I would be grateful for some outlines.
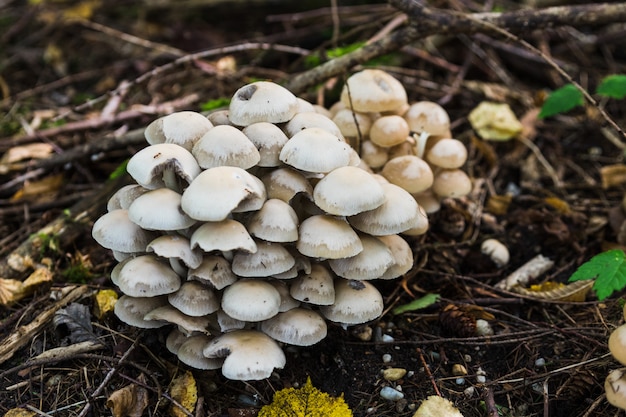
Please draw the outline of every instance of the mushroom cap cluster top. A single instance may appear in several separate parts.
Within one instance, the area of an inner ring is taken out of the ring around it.
[[[390,159],[378,169],[370,167],[351,145],[350,138],[355,132],[368,140],[371,131],[382,144],[388,135],[397,137],[386,144],[415,145],[409,134],[410,122],[399,114],[410,108],[402,85],[386,72],[369,69],[350,77],[340,100],[356,122],[341,128],[330,118],[277,84],[264,81],[251,83],[236,91],[227,112],[206,117],[196,112],[178,112],[157,119],[144,130],[149,146],[136,153],[128,162],[128,172],[137,183],[120,189],[109,201],[108,212],[95,222],[92,233],[95,240],[113,253],[118,262],[110,277],[123,294],[114,310],[119,319],[135,327],[154,328],[174,324],[166,346],[188,365],[201,369],[221,369],[226,378],[246,380],[267,378],[274,369],[286,365],[279,343],[307,346],[319,342],[327,335],[327,320],[347,326],[376,320],[383,312],[383,298],[371,280],[398,278],[413,266],[413,252],[403,233],[412,236],[426,232],[429,220],[414,195],[436,182],[432,164],[454,152],[443,148],[444,140],[433,145],[426,160],[410,152]],[[437,166],[446,172],[458,171],[464,157],[454,156],[455,162]]]

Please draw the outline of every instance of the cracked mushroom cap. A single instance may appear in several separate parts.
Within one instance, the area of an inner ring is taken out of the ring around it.
[[[96,242],[103,247],[117,252],[130,253],[145,252],[146,245],[155,237],[154,233],[143,229],[138,225],[130,220],[128,210],[119,209],[111,211],[105,214],[95,221],[92,230],[92,236]]]
[[[221,221],[225,219],[244,202],[248,199],[263,198],[265,201],[265,190],[263,185],[260,181],[243,169],[238,167],[221,166],[208,169],[199,174],[196,178],[182,194],[181,205],[183,210],[192,218],[202,221]]]
[[[122,295],[115,304],[114,309],[114,313],[120,321],[135,327],[147,329],[150,328],[161,328],[169,323],[165,321],[154,321],[144,320],[144,316],[151,311],[157,308],[167,305],[167,297],[163,296],[153,297],[133,297],[126,295]]]
[[[247,230],[251,235],[263,240],[273,242],[293,242],[298,240],[298,230],[299,222],[298,217],[294,209],[287,203],[279,199],[268,199],[260,210],[254,213],[247,223]]]
[[[137,184],[130,184],[122,187],[115,192],[109,199],[107,203],[107,210],[108,212],[121,209],[127,210],[135,199],[144,193],[149,191]]]
[[[196,280],[205,284],[209,285],[217,290],[220,290],[235,282],[237,278],[232,271],[230,262],[221,256],[211,255],[205,255],[200,265],[196,268],[189,269],[188,274],[188,280]]]
[[[116,281],[119,288],[125,294],[134,297],[152,297],[169,294],[178,290],[181,284],[179,276],[167,265],[161,262],[156,256],[150,255],[143,255],[128,260],[120,270]]]
[[[376,69],[365,69],[350,76],[346,81],[341,93],[341,101],[347,108],[351,108],[360,113],[392,111],[404,107],[407,103],[407,94],[402,84],[390,74],[384,71]]]
[[[191,237],[191,248],[199,247],[206,252],[240,250],[248,252],[257,252],[257,245],[250,236],[244,225],[235,220],[230,219],[226,219],[221,221],[203,223],[199,228],[195,230]]]
[[[400,233],[418,226],[422,223],[419,217],[423,216],[415,199],[406,191],[400,187],[393,184],[382,184],[385,195],[385,202],[380,206],[375,209],[357,214],[348,218],[349,223],[356,229],[365,233],[376,236],[380,236]]]
[[[203,258],[202,256],[202,252],[198,250],[192,250],[190,242],[187,238],[177,235],[164,235],[155,239],[148,244],[146,248],[146,252],[153,252],[158,256],[170,259],[177,259],[190,268],[197,268],[201,263]]]
[[[222,359],[218,358],[208,358],[203,355],[203,351],[207,345],[211,342],[212,338],[201,334],[188,337],[177,349],[176,354],[179,360],[185,364],[196,369],[207,370],[219,369],[222,365]]]
[[[200,174],[201,170],[197,162],[191,153],[187,150],[179,145],[167,143],[162,143],[149,146],[141,150],[131,157],[127,165],[127,171],[138,184],[148,189],[154,189],[166,187],[175,189],[180,188],[176,183],[179,179],[184,181],[189,184]]]
[[[256,322],[266,320],[276,315],[279,311],[281,303],[281,296],[277,289],[272,285],[266,281],[255,279],[242,279],[232,284],[225,289],[222,296],[221,305],[223,311],[229,316],[235,319],[248,322]]]
[[[248,126],[254,123],[262,122],[277,123],[281,123],[289,121],[296,113],[298,106],[297,98],[287,89],[275,83],[266,81],[258,81],[244,86],[236,91],[230,103],[228,116],[230,121],[237,126]]]
[[[277,126],[271,123],[265,122],[258,122],[245,127],[242,131],[258,150],[260,158],[257,165],[261,167],[278,167],[281,163],[279,157],[281,149],[288,140],[288,138],[282,130]]]
[[[260,154],[255,146],[242,131],[232,126],[224,125],[213,127],[208,131],[196,142],[191,151],[201,168],[206,169],[219,166],[234,166],[246,169],[253,167],[260,161]]]
[[[296,244],[297,249],[302,254],[314,258],[334,259],[339,258],[343,258],[355,255],[364,250],[359,237],[346,221],[342,219],[326,215],[315,215],[308,218],[301,223],[299,233],[299,238]]]
[[[311,272],[296,278],[290,283],[290,294],[294,299],[311,304],[318,305],[331,305],[335,302],[334,276],[326,267],[318,263],[311,264]]]
[[[376,179],[368,172],[356,167],[350,166],[345,166],[333,170],[329,173],[316,184],[313,194],[315,204],[325,212],[329,214],[341,216],[348,216],[353,215],[379,207],[385,200],[384,192],[382,187]]]
[[[329,260],[329,265],[333,272],[339,276],[347,279],[358,280],[368,280],[380,278],[388,268],[394,264],[394,258],[389,248],[380,240],[374,236],[362,235],[360,237],[364,249],[358,254],[349,258],[333,259]]]
[[[180,111],[159,118],[155,120],[147,126],[144,132],[144,136],[149,144],[167,143],[171,143],[179,145],[190,151],[196,141],[209,130],[214,126],[206,117],[199,113],[191,111]]]
[[[175,292],[168,295],[168,300],[171,305],[188,316],[198,317],[207,315],[217,311],[220,307],[220,302],[217,296],[211,289],[197,281],[187,281]]]
[[[347,325],[360,324],[376,319],[383,313],[383,301],[382,296],[378,290],[373,285],[366,281],[355,281],[338,278],[335,282],[335,303],[329,306],[324,306],[320,307],[320,311],[324,317],[331,321]]]
[[[268,378],[275,368],[282,369],[286,362],[284,353],[278,344],[271,338],[262,332],[251,330],[237,330],[222,335],[214,339],[204,348],[203,355],[209,358],[225,358],[222,367],[222,372],[225,377],[232,380],[258,380]]]
[[[300,346],[309,346],[319,342],[327,336],[327,326],[325,320],[316,312],[312,310],[298,307],[278,314],[270,319],[261,323],[261,330],[273,339],[283,343]]]
[[[185,229],[190,227],[196,223],[196,221],[184,213],[181,208],[181,195],[175,191],[168,188],[160,188],[144,193],[135,199],[128,209],[129,219],[144,229],[149,230],[171,231]]]
[[[295,264],[295,259],[287,249],[279,243],[259,241],[256,243],[257,249],[255,253],[238,252],[234,255],[231,266],[233,273],[242,277],[266,277],[285,272],[292,268]]]
[[[291,137],[291,138],[283,147],[280,154],[280,160],[286,164],[302,171],[317,173],[326,173],[331,171],[336,168],[349,165],[351,161],[353,150],[346,142],[324,129],[315,127],[303,129]]]

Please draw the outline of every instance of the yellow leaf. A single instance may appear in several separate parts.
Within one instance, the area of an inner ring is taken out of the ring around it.
[[[110,409],[114,417],[141,417],[148,404],[148,390],[136,384],[131,384],[112,393],[106,401],[106,407]],[[141,383],[145,381],[145,377],[142,373],[138,379]]]
[[[511,288],[512,291],[537,300],[559,301],[576,302],[581,302],[585,300],[586,296],[593,286],[594,280],[582,280],[566,284],[549,281],[545,283],[531,286],[527,289],[520,286],[519,285]]]
[[[601,167],[600,170],[602,185],[602,189],[607,189],[616,186],[618,186],[626,182],[626,165],[622,164],[615,164],[611,165],[606,165]]]
[[[67,9],[63,13],[63,18],[70,21],[74,20],[88,20],[92,17],[95,10],[100,7],[100,2],[96,0],[94,1],[83,1]]]
[[[190,413],[193,413],[197,400],[197,389],[196,382],[191,372],[187,371],[184,374],[173,380],[170,392],[171,397],[175,400]],[[176,405],[172,404],[170,407],[170,415],[174,417],[186,417],[186,414]]]
[[[119,298],[117,294],[114,290],[108,289],[97,291],[95,296],[94,315],[99,319],[101,319],[110,312],[113,311],[115,304]]]
[[[64,178],[62,174],[57,174],[35,181],[26,182],[23,187],[14,194],[10,199],[11,202],[25,201],[34,202],[40,202],[51,201],[56,195],[63,183]]]
[[[451,401],[438,396],[433,395],[428,397],[420,406],[413,416],[414,417],[463,417],[460,411],[455,407]]]
[[[15,408],[7,411],[4,415],[4,417],[33,417],[37,414],[36,413],[20,408]]]
[[[468,118],[474,130],[485,140],[504,141],[510,140],[522,131],[522,125],[508,105],[499,103],[488,102],[484,101],[471,111]]]

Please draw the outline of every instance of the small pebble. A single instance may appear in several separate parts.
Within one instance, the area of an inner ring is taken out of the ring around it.
[[[402,378],[406,375],[407,371],[406,369],[400,368],[391,368],[383,370],[383,378],[388,381],[396,381]]]
[[[382,342],[389,343],[394,341],[395,340],[392,336],[385,334],[381,337]]]
[[[381,397],[386,400],[393,401],[397,401],[403,398],[404,398],[404,394],[401,392],[391,387],[386,386],[381,389],[380,394]]]
[[[256,398],[248,395],[242,394],[241,393],[238,397],[237,402],[242,406],[246,406],[257,407],[260,405],[260,401]]]
[[[456,376],[464,376],[468,374],[467,369],[461,364],[454,364],[452,368],[452,374]]]
[[[463,391],[464,395],[468,398],[470,398],[474,395],[475,391],[475,388],[472,386],[471,386],[467,388]]]
[[[465,354],[464,357],[464,361],[468,363],[471,363],[472,362],[472,358],[471,355],[467,354]]]
[[[477,375],[476,379],[478,383],[485,383],[486,381],[486,376],[484,375]]]
[[[455,383],[458,385],[464,385],[465,383],[465,378],[460,377],[455,379]]]
[[[489,336],[494,334],[493,328],[491,326],[486,320],[481,319],[477,319],[476,322],[476,334],[479,336]]]
[[[383,363],[387,363],[391,362],[392,358],[393,357],[389,354],[384,354],[383,356],[382,354],[382,359]]]
[[[545,359],[543,358],[538,358],[535,362],[535,366],[538,367],[542,367],[546,365]]]

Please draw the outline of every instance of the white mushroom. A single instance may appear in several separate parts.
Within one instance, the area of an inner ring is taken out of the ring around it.
[[[239,126],[247,126],[258,122],[281,123],[289,121],[296,113],[298,105],[297,98],[287,89],[277,84],[266,81],[258,81],[242,87],[236,91],[230,103],[228,117],[233,124]]]
[[[253,322],[262,321],[271,318],[279,312],[281,301],[280,293],[269,283],[265,281],[256,279],[242,279],[232,284],[225,289],[222,296],[221,305],[223,311],[229,316],[235,319],[248,322]]]
[[[329,306],[324,306],[320,307],[320,311],[324,317],[334,322],[341,323],[345,325],[360,324],[376,319],[383,313],[383,301],[382,296],[378,290],[371,284],[367,281],[355,281],[343,279],[337,279],[335,282],[335,303]]]
[[[167,187],[177,191],[183,188],[180,183],[181,180],[189,184],[198,176],[201,170],[197,162],[191,153],[187,150],[179,145],[167,143],[162,143],[149,146],[141,150],[131,157],[127,165],[127,171],[138,184],[148,189],[154,189]]]
[[[283,343],[300,346],[309,346],[319,342],[326,337],[327,331],[327,325],[323,318],[316,312],[309,309],[301,308],[295,308],[288,311],[280,313],[268,320],[261,322],[261,330],[273,339]]]

